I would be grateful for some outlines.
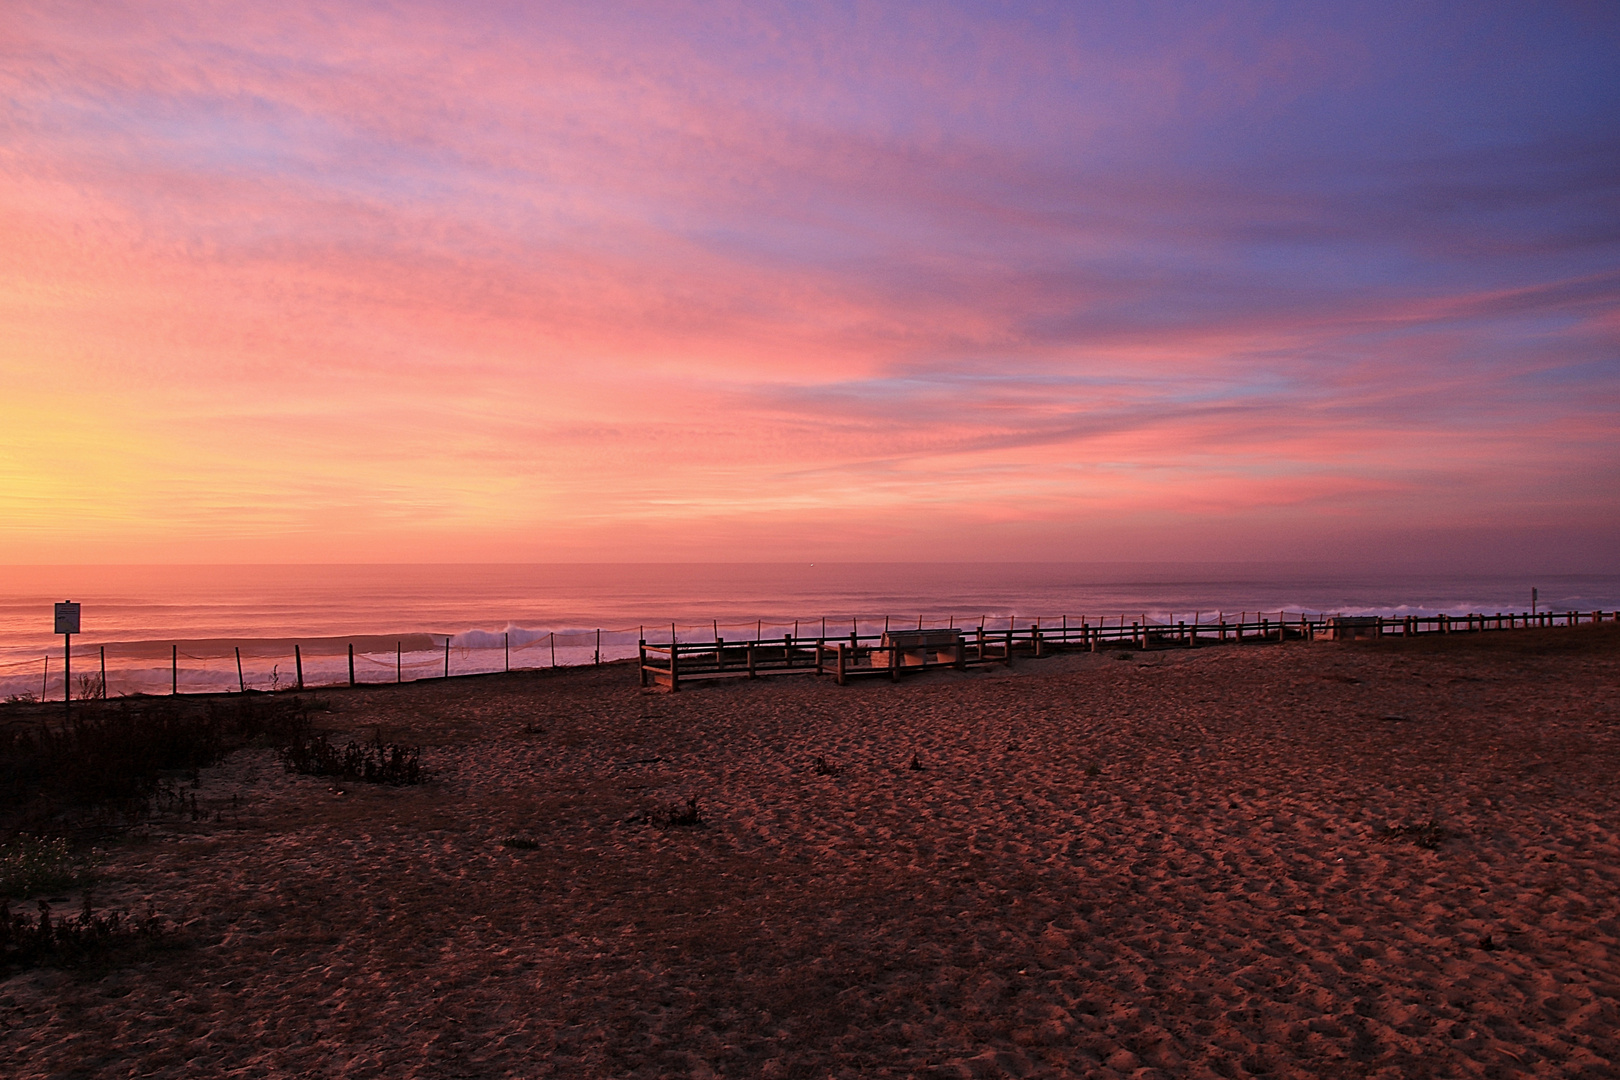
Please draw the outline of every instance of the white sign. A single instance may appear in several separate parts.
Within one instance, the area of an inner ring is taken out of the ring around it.
[[[55,634],[76,634],[80,632],[80,603],[68,601],[55,603]]]

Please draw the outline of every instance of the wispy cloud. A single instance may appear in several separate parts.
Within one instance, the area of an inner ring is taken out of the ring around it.
[[[1206,524],[1226,557],[1363,525],[1467,537],[1527,508],[1581,525],[1576,561],[1620,543],[1615,359],[1620,353],[1620,155],[1612,61],[1620,20],[1595,8],[1436,13],[1374,3],[1321,11],[1194,5],[1135,12],[1104,5],[557,5],[470,8],[424,2],[399,5],[29,5],[0,24],[1,367],[10,411],[0,438],[0,559],[166,552],[182,558],[311,557],[337,536],[376,557],[633,557],[647,544],[691,552],[728,535],[811,554],[981,527],[1016,536],[1028,556],[1113,557],[1142,549],[1170,523]]]

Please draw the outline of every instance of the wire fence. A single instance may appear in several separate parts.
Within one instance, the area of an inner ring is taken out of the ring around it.
[[[1193,612],[1150,619],[1146,613],[1103,616],[851,616],[741,621],[669,622],[614,628],[470,630],[452,633],[117,642],[72,644],[69,666],[61,649],[0,660],[0,699],[9,701],[85,699],[141,694],[273,692],[291,689],[408,682],[489,673],[598,664],[638,659],[641,643],[775,643],[874,637],[892,630],[929,627],[1028,632],[1043,627],[1058,641],[1078,627],[1161,630],[1188,624],[1213,627],[1216,622],[1321,625],[1329,613],[1275,612]],[[1602,620],[1603,613],[1543,612],[1435,617],[1453,625],[1484,628],[1566,625]]]

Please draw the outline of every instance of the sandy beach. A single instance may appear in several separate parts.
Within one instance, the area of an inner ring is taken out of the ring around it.
[[[175,926],[172,947],[117,966],[12,972],[0,980],[0,1075],[11,1077],[1243,1077],[1600,1077],[1620,1074],[1620,633],[1607,626],[1379,643],[1309,643],[1065,656],[842,687],[804,675],[643,691],[627,664],[320,693],[316,723],[335,732],[421,743],[429,783],[393,789],[286,774],[269,750],[244,750],[204,772],[196,793],[207,821],[156,820],[146,842],[110,846],[95,891],[97,905],[156,911]],[[664,826],[648,820],[695,797],[703,826]]]

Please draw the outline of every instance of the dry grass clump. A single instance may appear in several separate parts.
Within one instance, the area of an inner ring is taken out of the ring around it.
[[[277,754],[287,771],[305,775],[338,777],[344,779],[397,786],[420,784],[424,778],[420,763],[420,747],[383,743],[379,731],[370,743],[363,745],[352,740],[340,749],[322,735],[306,735],[279,748]]]
[[[708,824],[702,813],[697,796],[690,796],[684,804],[677,803],[647,808],[639,811],[629,819],[629,823],[648,824],[662,829],[677,828],[699,828]]]
[[[235,749],[259,741],[278,743],[292,740],[308,729],[311,704],[307,699],[259,699],[244,697],[230,702],[159,699],[127,699],[114,703],[90,702],[67,716],[40,711],[37,723],[12,723],[0,731],[0,827],[56,831],[91,812],[95,817],[136,820],[152,813],[160,788],[178,774],[194,778],[200,769],[217,763]]]
[[[0,896],[24,897],[35,893],[65,889],[77,883],[85,873],[85,859],[73,851],[64,838],[43,838],[22,834],[0,845]]]
[[[1378,842],[1386,844],[1404,839],[1409,840],[1417,846],[1429,850],[1437,849],[1450,835],[1448,831],[1432,818],[1428,821],[1419,823],[1409,823],[1381,828],[1378,833]]]
[[[167,934],[163,922],[152,912],[138,919],[120,911],[94,913],[92,897],[87,892],[79,915],[53,920],[50,904],[42,900],[38,903],[38,915],[32,917],[22,912],[12,912],[9,901],[0,900],[0,969],[45,966],[73,966],[102,961],[118,956],[137,946],[157,942]]]

